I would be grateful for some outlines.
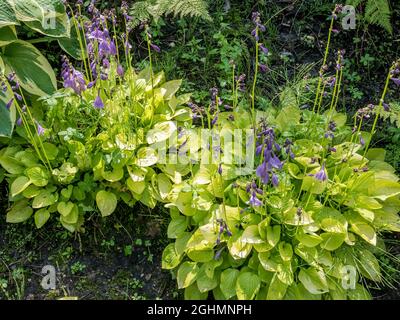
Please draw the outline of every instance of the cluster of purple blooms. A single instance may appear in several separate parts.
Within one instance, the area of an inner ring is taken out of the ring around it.
[[[270,181],[275,188],[279,185],[279,179],[276,173],[276,171],[282,170],[283,164],[280,160],[276,154],[281,151],[281,147],[275,140],[275,134],[273,128],[267,128],[261,132],[258,136],[259,140],[257,144],[256,151],[256,155],[262,156],[262,163],[258,166],[256,170],[256,174],[260,179],[263,184],[267,185]]]
[[[98,10],[95,5],[96,1],[92,0],[87,10],[92,16],[91,20],[86,22],[83,27],[86,40],[85,42],[89,61],[91,82],[87,83],[82,72],[75,69],[66,57],[63,57],[62,72],[61,74],[64,81],[64,88],[72,88],[77,95],[81,95],[82,92],[95,86],[98,80],[107,80],[110,68],[110,60],[117,56],[117,49],[116,44],[109,31],[105,26],[107,25],[107,19],[110,19],[114,25],[116,24],[115,11],[108,11],[107,17]],[[104,107],[99,90],[97,96],[94,101],[94,107],[100,109]],[[128,18],[127,11],[128,5],[124,1],[121,9],[126,19]],[[122,78],[124,75],[124,70],[122,66],[118,64],[117,69],[118,76]],[[124,43],[129,44],[126,38]]]
[[[18,101],[22,101],[23,99],[21,95],[17,92],[19,90],[20,86],[19,82],[17,81],[15,72],[11,72],[7,77],[8,82],[11,84],[11,89],[13,93],[13,98],[10,99],[6,105],[6,108],[9,110],[15,99]],[[8,90],[7,86],[4,81],[1,86],[2,87],[2,91],[5,92]]]
[[[6,107],[9,110],[14,102],[17,101],[23,102],[23,98],[17,91],[21,90],[20,89],[20,85],[17,79],[15,72],[11,72],[7,77],[7,81],[10,83],[11,89],[13,93],[13,98],[12,98],[7,102]],[[45,131],[45,129],[41,126],[37,120],[33,120],[36,125],[38,135],[43,135]],[[2,91],[5,93],[8,89],[8,88],[5,82],[3,81],[0,86]],[[24,105],[19,111],[25,114],[27,110],[27,106]],[[22,119],[23,118],[19,117],[16,122],[17,125],[20,126],[22,125]]]
[[[259,188],[255,182],[256,181],[253,181],[247,185],[246,188],[247,193],[250,194],[249,204],[253,207],[262,206],[262,202],[258,199],[257,195],[263,195],[263,190]]]

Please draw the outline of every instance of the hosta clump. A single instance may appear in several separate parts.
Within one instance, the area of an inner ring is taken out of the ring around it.
[[[7,147],[0,151],[0,164],[7,172],[6,177],[10,186],[10,200],[13,204],[7,215],[7,221],[12,223],[23,222],[33,215],[37,228],[42,227],[51,216],[59,218],[63,226],[71,231],[82,230],[85,214],[98,209],[103,216],[108,216],[115,210],[119,199],[131,206],[140,201],[153,209],[157,201],[163,201],[171,185],[170,178],[156,169],[159,156],[154,145],[168,139],[180,127],[190,124],[191,114],[189,109],[183,106],[189,96],[175,96],[181,82],[177,80],[165,82],[164,73],[152,74],[148,68],[139,73],[127,70],[124,77],[117,76],[117,65],[113,62],[109,72],[109,80],[99,80],[98,87],[86,88],[78,92],[69,86],[42,100],[45,116],[41,121],[42,132],[34,138],[36,143],[32,144],[25,127],[17,127],[16,136]],[[94,103],[99,96],[102,101],[102,108],[95,108]]]
[[[254,141],[254,169],[250,175],[238,164],[193,165],[193,177],[174,186],[169,197],[172,220],[168,228],[168,236],[176,241],[166,247],[163,256],[163,268],[176,270],[179,288],[185,288],[185,297],[189,299],[206,299],[210,294],[217,299],[365,299],[371,297],[363,284],[364,279],[380,282],[382,278],[378,261],[374,254],[385,249],[379,236],[382,231],[400,231],[399,208],[400,184],[392,166],[384,161],[384,149],[365,149],[369,135],[346,126],[346,115],[330,110],[321,115],[307,110],[302,111],[294,104],[284,105],[281,111],[259,112]],[[220,131],[251,128],[251,115],[244,112],[240,114],[222,112],[216,125]],[[355,286],[349,286],[346,276],[354,271]],[[220,145],[225,154],[231,147]],[[242,145],[249,145],[249,141],[243,138]],[[240,121],[229,121],[232,116]]]

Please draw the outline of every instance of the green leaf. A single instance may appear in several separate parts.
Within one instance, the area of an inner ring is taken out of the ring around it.
[[[329,290],[325,274],[322,270],[318,270],[312,267],[311,267],[307,269],[301,268],[299,275],[299,279],[304,286],[310,293],[315,294],[320,294],[328,292]]]
[[[48,179],[50,178],[48,173],[44,168],[40,167],[31,167],[26,170],[26,173],[29,178],[33,184],[39,187],[43,187],[47,185],[48,183]]]
[[[350,300],[370,300],[372,299],[370,294],[367,290],[366,288],[365,288],[361,285],[357,283],[355,289],[349,289],[347,292],[348,296]]]
[[[171,242],[164,250],[162,256],[162,268],[165,269],[173,269],[179,265],[181,259],[180,258],[175,249],[175,244]]]
[[[30,185],[23,191],[22,195],[26,198],[30,199],[35,197],[40,193],[42,189],[41,189],[34,185]]]
[[[188,257],[193,261],[197,262],[201,262],[203,263],[211,261],[214,257],[214,251],[211,249],[202,250],[198,250],[188,249],[187,252]]]
[[[230,268],[225,270],[221,273],[221,275],[220,288],[222,292],[226,299],[230,299],[236,295],[236,286],[237,280],[239,276],[239,270]]]
[[[147,143],[150,144],[161,142],[168,140],[177,129],[176,124],[172,121],[168,121],[164,122],[156,123],[152,129],[148,131],[146,138],[147,139]]]
[[[278,242],[279,242],[280,238],[281,230],[281,226],[279,225],[275,225],[273,226],[268,226],[267,229],[267,239],[268,243],[271,247],[275,247]]]
[[[16,112],[15,102],[11,105],[9,111],[6,107],[7,103],[13,98],[8,91],[5,94],[4,92],[0,90],[0,137],[6,137],[11,138],[14,129],[17,110]],[[0,62],[2,61],[0,56]]]
[[[366,156],[366,158],[370,160],[385,161],[386,151],[385,149],[379,148],[370,148],[367,153]]]
[[[400,194],[400,184],[397,182],[392,181],[388,180],[376,180],[374,184],[369,188],[369,193],[371,197],[379,199],[384,201],[389,198]]]
[[[206,274],[205,270],[204,265],[203,265],[197,278],[197,285],[200,292],[205,293],[212,290],[218,286],[217,274],[211,277],[210,277]]]
[[[35,212],[34,219],[36,227],[39,229],[47,222],[50,217],[50,213],[47,209],[43,208]]]
[[[293,253],[293,249],[290,243],[282,242],[280,242],[278,247],[280,255],[283,261],[289,261],[292,259]]]
[[[250,300],[254,299],[260,288],[261,282],[259,278],[256,274],[249,272],[245,272],[240,274],[237,280],[236,285],[236,294],[239,300]]]
[[[16,15],[19,20],[22,21],[32,29],[43,34],[54,37],[69,37],[70,33],[70,25],[68,17],[65,10],[65,6],[63,5],[62,0],[13,0],[15,8]]]
[[[339,248],[343,243],[346,237],[346,235],[345,234],[337,233],[332,233],[326,232],[328,233],[321,233],[320,236],[323,240],[320,244],[321,248],[325,249],[326,250],[333,251]]]
[[[333,208],[327,207],[323,207],[318,213],[315,217],[316,222],[320,224],[321,229],[327,232],[336,233],[341,233],[345,234],[347,231],[348,223],[344,216],[337,210]]]
[[[60,214],[65,217],[69,215],[72,211],[74,208],[74,204],[71,202],[59,202],[57,206],[57,209]]]
[[[33,209],[32,208],[28,206],[28,201],[26,200],[22,200],[18,202],[14,204],[14,205],[8,213],[7,212],[6,221],[9,223],[20,223],[25,221],[30,218],[30,217],[33,213]]]
[[[19,25],[19,22],[16,16],[12,6],[8,1],[9,0],[2,0],[0,6],[0,27],[6,26],[9,25]]]
[[[377,241],[376,233],[373,227],[366,222],[366,220],[365,220],[360,217],[355,216],[355,214],[349,214],[348,217],[351,226],[351,230],[362,238],[369,243],[375,246]]]
[[[185,262],[180,265],[177,275],[178,287],[180,289],[185,288],[189,286],[195,282],[197,278],[199,270],[199,268],[196,263],[192,262]]]
[[[166,175],[162,173],[157,176],[158,188],[158,189],[160,196],[163,200],[166,199],[170,192],[172,188],[172,185],[170,180],[167,175]]]
[[[153,165],[157,163],[158,159],[154,149],[146,147],[142,147],[144,148],[139,149],[136,156],[136,164],[140,167],[148,167]]]
[[[256,225],[250,225],[252,226],[248,226],[244,231],[242,235],[242,242],[252,244],[260,244],[265,242],[261,238],[258,230],[258,226]]]
[[[164,99],[167,100],[171,99],[174,94],[178,91],[181,85],[182,81],[183,80],[173,80],[165,83],[161,86],[162,91],[163,89],[164,95]]]
[[[39,96],[50,95],[57,89],[56,78],[53,70],[46,58],[32,45],[22,40],[18,40],[4,47],[4,53],[2,56],[6,65],[6,72],[15,71],[17,77],[22,87],[31,94]]]
[[[184,293],[184,299],[187,300],[206,300],[208,295],[208,293],[199,291],[198,287],[196,283],[193,283],[193,284],[185,288]]]
[[[17,36],[16,32],[15,27],[11,25],[12,26],[8,26],[0,27],[0,48],[1,47],[6,45],[17,40],[18,39]],[[1,26],[1,20],[0,22],[0,26]]]
[[[267,300],[282,300],[285,295],[288,286],[284,283],[280,281],[277,275],[274,275],[269,286],[267,296]]]
[[[380,269],[379,263],[377,259],[371,251],[364,249],[359,252],[358,257],[359,255],[359,260],[356,261],[359,267],[358,269],[363,276],[371,280],[376,282],[380,282],[382,279],[382,275]]]
[[[122,179],[124,175],[124,170],[121,168],[116,168],[112,171],[104,171],[102,174],[103,178],[108,181],[111,182],[116,182]]]
[[[117,206],[117,198],[115,194],[111,192],[108,192],[104,190],[100,190],[96,195],[96,202],[99,209],[103,218],[104,217],[111,215],[115,210]]]
[[[22,192],[32,183],[30,179],[24,176],[19,176],[21,177],[16,178],[11,185],[11,196],[14,197]]]
[[[58,198],[58,194],[56,193],[52,193],[51,191],[47,190],[42,190],[39,195],[36,196],[33,200],[32,207],[35,209],[37,209],[50,206],[57,202]]]
[[[70,33],[70,37],[67,37],[59,38],[58,41],[59,44],[62,49],[76,60],[82,60],[83,56],[87,57],[87,53],[86,50],[82,50],[79,40],[78,34],[74,25],[72,23]],[[84,39],[85,35],[83,33],[80,29],[82,45],[84,46]]]
[[[168,226],[167,233],[168,238],[175,239],[177,238],[186,231],[187,226],[187,222],[186,217],[180,216],[178,218],[174,219],[170,222]]]

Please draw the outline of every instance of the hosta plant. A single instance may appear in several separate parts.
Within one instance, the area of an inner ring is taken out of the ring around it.
[[[400,72],[400,63],[394,64],[388,75],[383,94],[379,104],[360,109],[350,122],[345,114],[336,112],[343,73],[343,51],[338,51],[334,76],[326,76],[329,40],[318,82],[304,80],[299,87],[315,89],[315,99],[309,100],[305,91],[286,89],[282,92],[279,106],[270,108],[265,112],[255,112],[255,99],[254,95],[258,72],[267,68],[257,59],[249,112],[236,107],[231,111],[222,111],[216,89],[212,95],[213,100],[207,112],[208,124],[219,136],[244,130],[253,132],[253,136],[241,135],[233,142],[209,138],[210,142],[202,145],[202,149],[190,154],[190,178],[174,185],[169,196],[171,221],[168,228],[168,237],[175,240],[165,248],[162,261],[163,268],[173,270],[177,277],[178,287],[184,290],[186,299],[206,299],[210,295],[216,299],[366,299],[371,297],[366,285],[368,281],[379,283],[386,280],[375,254],[386,252],[381,233],[400,231],[400,183],[393,167],[385,162],[385,149],[370,147],[379,116],[390,108],[384,100],[392,82],[399,84],[397,76]],[[260,33],[265,30],[257,13],[252,16],[256,26],[252,33],[256,40],[257,51],[268,52],[259,42]],[[204,163],[198,160],[198,153],[211,153],[215,161]],[[374,119],[371,132],[362,132],[362,125],[370,118]],[[225,154],[234,154],[237,161],[226,162]],[[340,6],[332,13],[331,32]],[[247,161],[249,153],[253,161]]]
[[[6,172],[5,176],[10,186],[10,200],[13,205],[7,214],[7,221],[14,223],[25,221],[33,215],[37,228],[41,227],[53,216],[61,221],[62,225],[70,231],[82,230],[85,214],[98,209],[103,217],[114,213],[119,199],[132,206],[137,200],[154,209],[157,200],[162,201],[171,186],[170,177],[154,169],[158,159],[157,149],[150,146],[162,143],[181,127],[191,125],[191,110],[183,105],[190,99],[188,95],[176,96],[181,80],[165,81],[164,72],[154,74],[151,67],[138,73],[130,66],[130,44],[125,42],[123,52],[118,52],[116,35],[111,34],[104,23],[105,17],[92,5],[92,17],[79,27],[85,31],[84,51],[89,54],[83,60],[84,73],[78,70],[64,56],[61,75],[65,88],[51,95],[43,97],[33,105],[28,104],[22,92],[18,91],[20,84],[18,77],[14,74],[4,76],[4,80],[18,99],[10,101],[18,111],[16,132],[8,146],[0,150],[0,163]],[[123,59],[127,66],[126,71],[122,65]],[[115,19],[110,15],[111,23],[115,23]]]

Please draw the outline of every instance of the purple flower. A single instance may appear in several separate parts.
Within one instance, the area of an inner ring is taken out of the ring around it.
[[[390,111],[390,107],[389,104],[388,104],[384,102],[383,101],[382,105],[384,109],[384,111],[389,112]]]
[[[262,202],[257,198],[256,194],[257,193],[253,191],[249,200],[249,204],[254,207],[261,206],[262,206]]]
[[[45,131],[43,127],[38,123],[37,124],[37,132],[39,136],[42,136],[43,135]]]
[[[264,184],[268,184],[269,182],[269,177],[270,179],[269,172],[267,162],[263,162],[262,164],[258,166],[256,170],[256,174],[261,180]]]
[[[400,86],[400,78],[391,78],[391,79],[396,85]]]
[[[94,103],[94,107],[97,109],[101,109],[104,108],[104,104],[99,94],[95,99]]]
[[[365,145],[365,141],[363,137],[360,135],[360,143],[363,147]]]
[[[67,88],[72,88],[76,94],[80,95],[85,89],[86,91],[86,83],[84,77],[82,73],[74,69],[67,58],[63,56],[63,61],[62,70],[61,74],[64,81],[64,87]]]
[[[22,119],[23,118],[19,117],[16,123],[17,123],[18,126],[21,126],[22,124]]]
[[[15,92],[14,91],[14,95],[17,100],[22,101],[23,100],[21,95]]]
[[[222,174],[222,166],[223,165],[219,164],[218,168],[218,172],[221,176]]]
[[[96,80],[93,81],[88,83],[87,88],[89,89],[95,86],[96,84]]]
[[[279,181],[278,176],[274,173],[272,174],[272,178],[271,180],[274,187],[278,187],[279,183]]]
[[[216,115],[215,116],[211,122],[211,126],[212,124],[214,126],[218,120],[218,114]]]
[[[260,70],[262,73],[266,73],[268,71],[268,67],[264,64],[261,64],[260,62],[259,66]]]
[[[14,101],[14,98],[13,98],[6,104],[6,107],[9,111],[10,109],[10,108]]]
[[[151,43],[150,46],[153,50],[159,53],[161,52],[161,49],[156,45]]]
[[[122,65],[119,64],[117,68],[117,72],[118,76],[123,77],[124,75],[124,70],[122,66]]]
[[[263,44],[260,44],[259,46],[262,51],[265,55],[267,55],[269,51]]]
[[[282,162],[280,161],[278,157],[274,155],[270,160],[269,162],[272,167],[277,169],[281,170],[283,166]]]
[[[106,58],[104,58],[103,61],[103,67],[107,69],[110,67],[110,63],[108,59]]]
[[[320,170],[320,171],[317,172],[314,177],[318,180],[322,182],[326,181],[327,179],[327,174],[325,168],[325,164],[323,164]]]

